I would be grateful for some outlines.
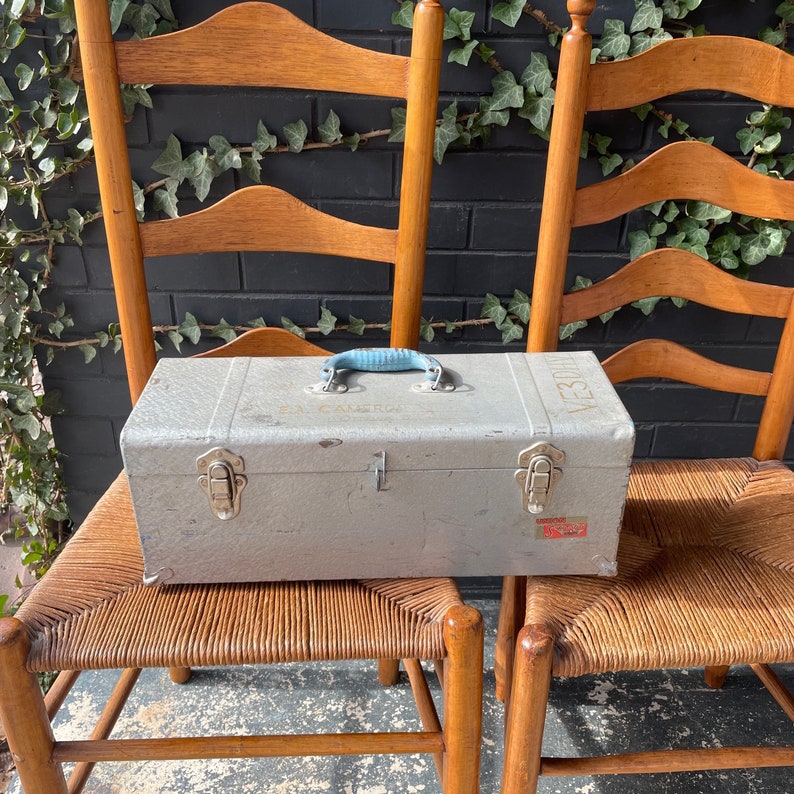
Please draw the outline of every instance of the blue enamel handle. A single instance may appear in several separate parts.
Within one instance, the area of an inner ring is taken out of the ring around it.
[[[331,380],[335,372],[340,369],[346,369],[376,372],[391,372],[417,369],[424,370],[426,379],[437,381],[443,371],[440,363],[434,357],[410,349],[400,348],[359,348],[334,355],[326,361],[321,370],[321,378],[325,381]]]

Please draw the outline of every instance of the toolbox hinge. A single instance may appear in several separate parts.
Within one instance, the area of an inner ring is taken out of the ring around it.
[[[212,513],[221,520],[230,520],[240,513],[240,496],[247,483],[247,477],[243,475],[244,463],[241,457],[221,448],[214,448],[198,458],[196,463],[199,473],[198,484],[206,493]]]
[[[515,472],[515,478],[521,489],[522,506],[524,510],[534,514],[540,513],[549,506],[555,487],[563,475],[562,469],[557,467],[564,463],[565,457],[564,453],[546,442],[539,442],[523,450],[519,455],[518,464],[521,468]]]

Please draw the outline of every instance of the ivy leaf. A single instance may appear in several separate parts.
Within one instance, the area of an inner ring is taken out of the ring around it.
[[[239,169],[242,164],[240,152],[230,144],[228,140],[223,136],[219,135],[210,136],[209,143],[215,153],[215,162],[220,172],[232,169]]]
[[[457,102],[455,101],[442,112],[442,123],[435,128],[434,141],[434,158],[437,163],[441,164],[447,149],[451,143],[457,140],[460,134],[457,123]]]
[[[175,135],[171,134],[167,141],[166,148],[155,161],[151,165],[152,170],[170,177],[181,178],[182,166],[183,162],[181,144]]]
[[[628,238],[630,245],[630,256],[632,260],[643,254],[656,249],[658,241],[656,237],[651,237],[646,230],[640,230],[628,233]]]
[[[185,312],[185,318],[178,328],[179,333],[190,341],[194,345],[198,343],[201,337],[201,329],[195,316],[189,312]]]
[[[11,420],[11,424],[14,430],[18,433],[25,431],[32,440],[38,439],[41,433],[41,424],[31,413],[27,413],[20,416],[14,416]],[[97,353],[91,345],[84,345],[80,348],[89,347],[95,355]],[[91,360],[87,356],[87,361]]]
[[[301,338],[305,339],[305,332],[298,326],[292,321],[288,318],[283,316],[281,318],[281,324],[283,328],[300,337]]]
[[[765,137],[754,146],[754,151],[759,154],[770,154],[776,150],[780,145],[782,141],[782,137],[779,132]]]
[[[524,103],[524,90],[523,86],[517,83],[514,74],[507,70],[505,70],[492,79],[493,92],[491,110],[501,110],[509,108],[521,108]]]
[[[587,320],[580,320],[561,326],[559,330],[559,340],[563,341],[571,337],[577,331],[587,326]]]
[[[550,87],[553,81],[553,76],[551,72],[548,59],[544,54],[536,52],[531,52],[530,62],[521,75],[520,82],[523,86],[539,95],[543,95]]]
[[[448,63],[458,63],[464,66],[468,66],[472,53],[479,43],[475,38],[470,41],[468,41],[464,47],[451,50],[448,56]]]
[[[283,130],[290,152],[297,153],[301,152],[305,144],[308,133],[308,127],[302,119],[295,122],[290,123],[284,126]]]
[[[263,153],[270,149],[274,149],[278,144],[277,138],[269,132],[268,128],[260,120],[257,125],[257,134],[256,138],[252,143],[252,148],[259,153]]]
[[[775,13],[787,23],[794,23],[794,5],[790,2],[782,2],[775,8]]]
[[[340,120],[337,114],[331,109],[328,114],[326,121],[318,126],[318,130],[320,141],[327,144],[332,144],[337,143],[342,140],[340,124]]]
[[[599,43],[600,55],[617,60],[627,57],[630,48],[631,42],[630,36],[625,33],[625,26],[623,20],[607,19],[604,24],[604,29]]]
[[[356,151],[359,145],[361,138],[360,134],[356,132],[351,135],[343,137],[342,142],[349,147],[352,152]]]
[[[9,89],[7,84],[4,79],[0,75],[0,100],[10,102],[14,102],[14,97]]]
[[[18,86],[21,91],[24,91],[28,89],[34,77],[34,70],[26,64],[21,63],[16,66],[14,71],[15,75],[18,79]]]
[[[257,183],[261,183],[261,167],[258,156],[251,155],[242,157],[242,161],[240,171],[253,181]]]
[[[715,221],[719,223],[728,222],[731,218],[733,214],[731,211],[703,201],[689,201],[686,205],[686,214],[690,217],[702,221]]]
[[[336,323],[338,318],[332,314],[328,308],[322,306],[320,317],[317,324],[318,329],[323,335],[327,336],[335,329]]]
[[[523,330],[522,326],[514,322],[509,317],[505,321],[497,326],[502,333],[502,340],[503,344],[508,344],[514,341],[521,339],[523,335]]]
[[[510,301],[507,308],[508,313],[515,315],[525,324],[529,322],[530,312],[530,301],[528,295],[519,289],[515,289],[513,297]]]
[[[754,129],[745,129],[739,130],[736,134],[742,153],[746,156],[764,137],[764,132],[763,128],[758,127]]]
[[[435,330],[429,321],[422,317],[420,320],[420,338],[427,342],[432,342],[435,337]]]
[[[158,189],[154,192],[153,203],[154,209],[163,212],[171,218],[178,217],[177,199],[176,192],[178,185],[178,180],[168,178],[165,183],[165,188]]]
[[[632,306],[639,309],[645,316],[649,316],[653,311],[656,306],[661,299],[661,297],[648,297],[632,303]]]
[[[507,2],[501,2],[494,6],[492,13],[492,17],[502,22],[509,27],[515,27],[519,20],[526,4],[526,0],[510,0]]]
[[[355,317],[349,314],[347,326],[347,331],[360,336],[364,334],[366,325],[363,319]]]
[[[539,130],[546,130],[550,123],[555,97],[555,93],[553,89],[547,89],[546,93],[540,96],[533,96],[528,92],[524,105],[518,112],[519,117],[528,119],[533,126]]]
[[[79,349],[82,353],[86,364],[90,363],[97,355],[97,350],[95,346],[90,344],[83,344],[79,345]]]
[[[631,22],[630,29],[630,33],[651,29],[656,29],[661,27],[663,20],[663,12],[662,8],[657,8],[654,0],[635,0],[636,12]]]
[[[180,345],[184,338],[176,330],[172,330],[167,333],[169,338],[173,344],[177,351],[181,353]]]
[[[406,109],[403,107],[391,107],[392,125],[391,131],[388,137],[388,142],[403,142],[405,137],[406,117]]]
[[[400,9],[392,14],[391,20],[392,24],[410,29],[413,27],[414,3],[409,0],[405,0],[400,4]]]
[[[645,103],[645,104],[633,107],[631,110],[641,121],[645,121],[650,112],[653,110],[653,105],[649,103]]]
[[[471,37],[471,27],[475,18],[475,12],[469,11],[461,11],[453,7],[445,16],[444,33],[443,38],[446,40],[457,37],[464,41],[468,42]]]
[[[615,170],[620,167],[623,162],[623,158],[618,154],[613,154],[608,156],[598,158],[602,168],[602,175],[607,176]]]
[[[121,25],[124,13],[129,5],[131,0],[110,0],[110,13],[111,29],[114,34]]]
[[[487,293],[483,305],[480,316],[484,318],[491,318],[498,328],[503,323],[507,317],[507,311],[499,298],[491,293]]]
[[[217,337],[222,339],[227,343],[232,341],[237,337],[237,333],[231,325],[223,318],[221,318],[220,322],[210,330],[210,336]]]

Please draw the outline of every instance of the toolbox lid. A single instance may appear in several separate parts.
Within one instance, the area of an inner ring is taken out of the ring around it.
[[[318,383],[325,357],[161,359],[121,433],[121,448],[128,475],[196,475],[196,459],[214,447],[224,447],[243,459],[246,474],[371,471],[373,456],[386,452],[388,470],[516,469],[520,452],[538,441],[549,442],[565,453],[565,467],[627,467],[633,448],[635,427],[593,353],[586,351],[550,353],[453,354],[438,357],[455,391],[414,390],[424,377],[423,372],[342,372],[348,389],[344,394],[307,390]]]

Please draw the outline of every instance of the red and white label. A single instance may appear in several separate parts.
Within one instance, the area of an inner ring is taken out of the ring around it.
[[[586,516],[558,517],[536,518],[536,537],[539,539],[556,539],[581,538],[587,536],[588,521]]]

